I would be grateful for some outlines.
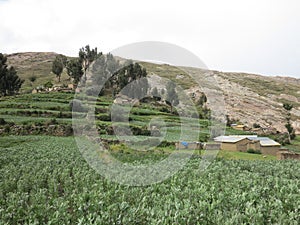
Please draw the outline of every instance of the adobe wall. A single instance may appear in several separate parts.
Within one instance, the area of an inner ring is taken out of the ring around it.
[[[205,150],[220,150],[221,146],[221,144],[219,143],[206,143],[205,146]]]
[[[261,146],[260,150],[263,155],[271,155],[276,156],[278,151],[279,151],[279,147],[275,146]]]
[[[223,143],[225,142],[221,143],[221,150],[238,151],[237,150],[237,145],[234,143]]]

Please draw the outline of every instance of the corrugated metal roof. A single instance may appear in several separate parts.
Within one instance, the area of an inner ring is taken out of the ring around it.
[[[229,136],[220,136],[213,139],[217,142],[220,142],[235,143],[244,139],[247,138],[249,139],[251,137],[253,138],[258,136],[254,135],[231,135]]]
[[[248,138],[251,140],[256,140],[260,141],[261,146],[279,146],[281,145],[277,142],[267,137],[259,137],[255,138]]]
[[[260,145],[263,146],[280,146],[280,143],[277,142],[273,140],[268,138],[269,139],[266,139],[260,140]]]
[[[253,141],[259,141],[261,146],[279,146],[281,145],[277,142],[267,137],[258,137],[255,135],[231,135],[227,136],[220,136],[213,139],[217,142],[234,143],[235,143],[242,140],[246,138]]]

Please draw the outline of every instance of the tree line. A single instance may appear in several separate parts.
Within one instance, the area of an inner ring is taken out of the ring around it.
[[[87,70],[95,60],[94,65],[90,68],[93,75],[91,78],[93,84],[88,87],[87,94],[96,94],[100,86],[100,91],[99,95],[111,93],[114,96],[122,90],[122,94],[125,94],[132,98],[140,98],[146,95],[149,89],[148,82],[146,78],[147,74],[146,69],[137,63],[133,63],[131,60],[127,60],[124,64],[120,64],[111,53],[105,55],[100,52],[99,54],[97,48],[92,48],[88,45],[79,49],[78,57],[69,59],[63,55],[57,55],[52,64],[52,72],[57,76],[59,83],[60,81],[61,75],[65,67],[68,75],[73,79],[73,83],[77,86],[79,81],[86,82],[87,80]],[[127,85],[134,81],[135,85]]]
[[[58,80],[59,83],[60,81],[62,72],[65,67],[67,69],[67,73],[73,80],[74,84],[78,84],[84,74],[84,78],[86,79],[86,74],[87,70],[92,62],[103,55],[101,51],[99,54],[97,48],[91,49],[89,45],[85,45],[87,46],[80,48],[78,55],[78,57],[69,59],[65,56],[60,54],[56,56],[52,64],[52,72],[57,76]]]
[[[13,66],[8,66],[7,63],[7,57],[1,53],[0,54],[0,96],[8,96],[13,95],[17,93],[21,87],[24,81],[25,80],[20,79],[18,75],[17,76],[17,72]]]

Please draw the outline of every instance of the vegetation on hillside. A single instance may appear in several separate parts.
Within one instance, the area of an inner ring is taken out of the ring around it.
[[[102,55],[102,52],[98,53],[98,52],[97,48],[91,49],[89,45],[85,45],[87,46],[81,48],[79,51],[79,62],[81,63],[84,76],[85,80],[87,79],[86,74],[87,70],[93,61],[94,61]]]
[[[17,76],[17,71],[15,70],[13,66],[8,66],[7,63],[7,57],[0,53],[0,96],[8,96],[16,94],[19,90],[24,81],[20,79],[18,75]]]
[[[54,60],[52,64],[52,72],[57,76],[58,80],[59,83],[61,79],[61,73],[62,75],[63,70],[67,63],[67,57],[61,54],[59,55],[57,55]]]
[[[285,125],[286,128],[288,133],[289,141],[288,143],[291,143],[291,140],[295,139],[296,135],[295,136],[295,131],[291,123],[291,115],[290,111],[292,110],[293,106],[293,105],[288,103],[284,103],[283,106],[284,110],[285,109],[287,113],[286,119],[287,123]]]

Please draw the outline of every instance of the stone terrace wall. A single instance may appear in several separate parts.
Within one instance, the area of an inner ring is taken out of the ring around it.
[[[300,154],[298,153],[296,153],[288,151],[279,151],[277,154],[277,159],[280,160],[291,159],[300,160]]]

